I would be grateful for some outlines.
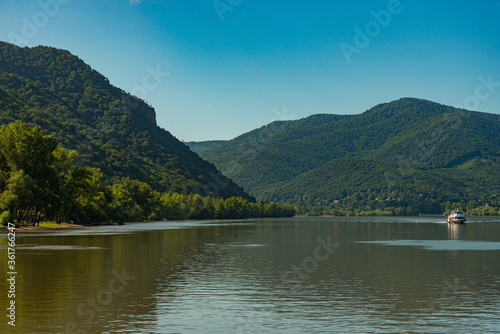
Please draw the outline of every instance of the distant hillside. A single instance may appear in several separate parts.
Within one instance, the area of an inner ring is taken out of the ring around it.
[[[405,98],[394,102],[378,105],[362,114],[354,115],[316,115],[296,121],[276,122],[238,137],[201,154],[259,199],[266,198],[279,201],[303,202],[312,205],[348,202],[353,206],[371,197],[373,202],[380,202],[381,198],[399,198],[395,206],[406,203],[408,207],[424,200],[429,211],[438,212],[437,203],[468,201],[474,199],[493,200],[500,195],[500,115],[462,110],[419,99]]]
[[[194,152],[198,154],[201,154],[207,151],[210,151],[227,142],[226,140],[214,140],[210,141],[206,141],[194,142],[196,141],[189,142],[185,142],[186,145]]]
[[[219,178],[218,171],[212,164],[205,161],[165,130],[156,125],[155,110],[143,101],[111,85],[107,79],[77,57],[66,51],[48,47],[20,48],[11,44],[0,42],[0,124],[5,124],[19,119],[33,126],[38,125],[48,134],[54,134],[58,142],[65,148],[78,150],[83,156],[82,164],[92,167],[99,167],[109,180],[127,176],[148,183],[155,189],[187,193],[195,190],[208,193],[208,189],[215,195],[224,197],[235,196],[248,197],[241,188],[231,181]]]

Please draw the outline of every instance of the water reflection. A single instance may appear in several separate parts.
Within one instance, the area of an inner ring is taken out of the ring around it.
[[[447,223],[448,227],[448,239],[451,240],[462,240],[464,235],[465,227],[465,225],[463,224],[451,224]]]
[[[447,223],[448,227],[448,239],[451,240],[461,240],[463,239],[464,231],[464,225],[462,224],[453,224]],[[458,250],[450,250],[450,257],[453,261],[457,261],[459,252]]]

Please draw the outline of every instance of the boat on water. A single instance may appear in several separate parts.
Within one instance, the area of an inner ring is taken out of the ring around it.
[[[447,221],[448,223],[461,224],[462,224],[466,222],[466,219],[463,213],[458,209],[454,210],[456,211],[452,211],[450,215],[448,216]]]

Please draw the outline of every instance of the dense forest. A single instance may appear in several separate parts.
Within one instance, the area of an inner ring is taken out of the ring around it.
[[[217,147],[227,142],[228,141],[222,140],[213,140],[209,141],[197,142],[193,141],[184,143],[194,152],[201,154],[208,151],[212,150]]]
[[[398,214],[403,215],[426,214],[441,214],[458,205],[469,214],[499,214],[500,204],[500,115],[458,109],[419,99],[406,98],[389,103],[379,105],[361,114],[355,115],[314,115],[301,120],[275,122],[226,142],[215,145],[190,144],[193,150],[204,148],[197,153],[215,165],[258,199],[265,198],[282,203],[292,203],[298,206],[300,214]]]
[[[41,46],[30,48],[20,48],[11,44],[0,42],[0,126],[19,120],[33,126],[38,126],[47,133],[53,134],[56,140],[66,149],[78,151],[81,155],[80,164],[84,166],[99,168],[106,182],[115,183],[126,176],[149,184],[153,189],[161,192],[170,191],[187,194],[197,191],[211,196],[227,198],[233,196],[238,196],[252,200],[242,188],[222,175],[212,164],[205,161],[165,130],[157,126],[155,110],[142,100],[111,85],[107,79],[77,57],[64,50]]]
[[[130,221],[169,219],[232,219],[266,217],[287,217],[295,215],[295,207],[288,205],[279,205],[265,201],[259,203],[251,202],[240,197],[233,197],[226,199],[212,197],[194,193],[184,195],[170,191],[161,193],[153,189],[146,183],[126,177],[119,179],[114,184],[105,184],[102,172],[97,168],[80,166],[76,163],[81,157],[77,151],[65,149],[58,145],[53,135],[45,136],[39,127],[31,128],[25,123],[19,121],[0,128],[0,224],[5,225],[9,223],[24,224],[37,224],[42,220],[53,220],[57,222],[90,224],[119,223]]]
[[[90,173],[105,190],[98,192],[107,204],[88,216],[75,206],[74,214],[82,221],[124,221],[111,212],[120,212],[115,196],[120,185],[126,184],[155,193],[156,209],[126,210],[129,219],[168,218],[230,217],[221,204],[239,197],[244,210],[234,209],[238,216],[261,216],[270,201],[296,205],[299,214],[391,214],[395,215],[440,214],[458,206],[470,214],[498,214],[500,209],[500,116],[458,109],[423,100],[409,98],[378,105],[359,115],[315,115],[296,121],[278,121],[228,141],[195,142],[184,144],[156,124],[156,111],[144,101],[111,85],[107,79],[77,57],[66,51],[48,47],[20,48],[11,44],[0,42],[0,125],[7,125],[18,120],[52,135],[59,148],[68,150],[65,164],[80,168],[79,173]],[[161,200],[168,194],[181,210],[171,210],[166,214]],[[5,197],[10,177],[2,174]],[[43,215],[65,220],[51,209]],[[204,210],[189,209],[203,203]],[[14,174],[19,182],[26,176]]]
[[[111,85],[107,79],[77,57],[66,51],[48,47],[20,48],[11,44],[0,42],[0,196],[1,219],[3,224],[12,221],[18,223],[28,222],[34,224],[42,220],[90,224],[117,223],[140,220],[274,217],[295,215],[295,208],[262,201],[257,203],[240,187],[217,170],[214,165],[202,159],[168,132],[157,126],[155,110],[145,102]]]

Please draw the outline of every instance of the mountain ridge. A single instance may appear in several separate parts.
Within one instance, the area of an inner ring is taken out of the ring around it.
[[[0,41],[0,124],[6,124],[16,120],[20,120],[33,126],[38,125],[48,134],[53,134],[61,145],[68,149],[76,149],[83,157],[81,163],[90,167],[99,167],[108,180],[129,176],[149,184],[155,189],[164,191],[168,190],[182,193],[199,192],[222,197],[238,196],[250,198],[238,185],[221,175],[214,165],[202,159],[167,131],[157,126],[155,110],[144,101],[110,84],[108,79],[93,69],[81,59],[68,51],[44,46],[22,48]],[[214,184],[218,186],[206,187]]]
[[[388,165],[376,167],[384,169],[386,176],[377,182],[382,185],[403,189],[403,182],[411,184],[424,182],[437,201],[458,201],[498,193],[500,185],[494,174],[500,172],[500,115],[458,109],[422,99],[404,98],[392,102],[380,104],[362,113],[354,115],[314,115],[300,120],[287,122],[286,126],[264,127],[239,137],[201,154],[259,199],[266,198],[283,202],[298,202],[299,193],[316,194],[316,199],[309,201],[309,205],[320,200],[330,203],[339,196],[327,191],[317,192],[322,186],[321,177],[312,183],[312,173],[317,172],[325,179],[330,175],[323,166],[340,161],[359,160],[365,161],[365,167],[356,166],[361,170],[353,174],[354,178],[361,171],[369,173],[373,161]],[[448,192],[444,183],[436,181],[440,178],[459,185],[464,178],[464,191]],[[349,184],[340,179],[329,183],[329,187],[349,188]],[[362,192],[377,185],[370,181],[357,191]],[[248,148],[247,142],[253,142],[252,149]],[[353,179],[347,173],[344,178]],[[310,182],[304,182],[309,176]]]

